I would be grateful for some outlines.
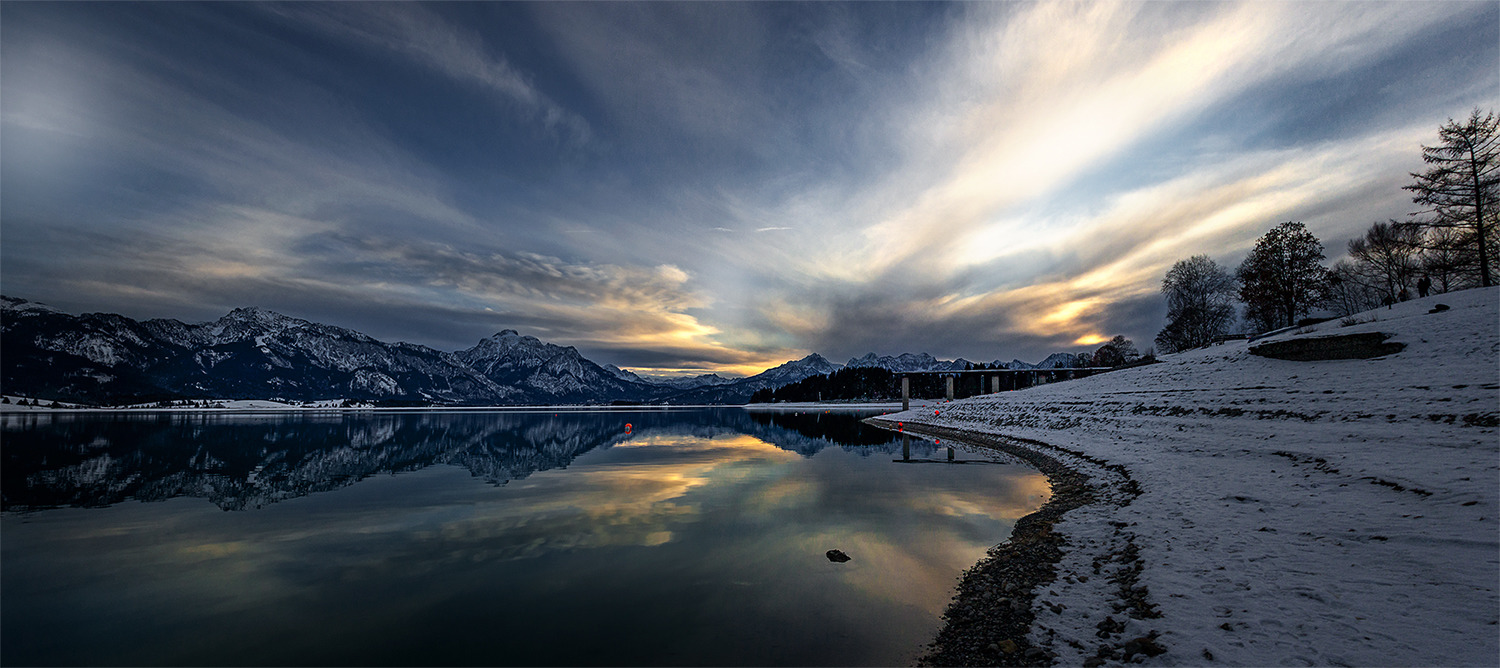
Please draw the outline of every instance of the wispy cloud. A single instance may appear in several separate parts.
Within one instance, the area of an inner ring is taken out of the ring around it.
[[[1366,67],[1475,6],[1239,4],[1051,3],[977,6],[955,30],[954,48],[922,69],[932,76],[919,84],[930,104],[897,103],[908,133],[885,177],[869,181],[852,195],[819,182],[804,192],[832,195],[784,201],[754,215],[807,223],[808,243],[765,251],[777,267],[796,266],[794,282],[768,276],[762,311],[769,320],[812,348],[840,350],[859,340],[920,347],[926,336],[961,350],[977,348],[935,331],[980,321],[978,341],[1048,340],[1050,345],[1094,338],[1134,322],[1119,309],[1154,296],[1162,275],[1173,260],[1203,251],[1233,259],[1256,237],[1281,219],[1304,219],[1319,233],[1337,239],[1368,223],[1376,208],[1404,213],[1399,183],[1418,155],[1418,144],[1442,117],[1401,122],[1369,112],[1382,121],[1361,131],[1277,150],[1253,150],[1236,125],[1205,116],[1226,111],[1273,80],[1318,81]]]
[[[203,318],[249,302],[451,349],[506,326],[583,348],[603,361],[648,369],[753,370],[816,350],[832,356],[917,351],[976,359],[1038,357],[1122,332],[1144,343],[1160,325],[1159,279],[1173,260],[1202,252],[1231,265],[1271,224],[1302,219],[1332,250],[1367,224],[1411,210],[1401,186],[1443,119],[1500,103],[1500,32],[1494,3],[1062,3],[837,5],[698,4],[302,5],[84,5],[24,3],[6,7],[3,47],[4,284],[8,292],[82,309]],[[358,81],[391,87],[372,95]]]
[[[589,123],[579,115],[565,108],[539,89],[530,77],[513,66],[504,56],[487,47],[477,34],[453,25],[418,4],[404,3],[371,3],[342,5],[263,5],[264,9],[285,17],[301,25],[313,27],[330,34],[407,56],[457,81],[480,86],[494,93],[498,99],[535,121],[567,143],[575,146],[588,143],[592,134]]]

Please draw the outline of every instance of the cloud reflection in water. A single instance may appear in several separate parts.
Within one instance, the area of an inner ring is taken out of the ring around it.
[[[97,490],[136,490],[107,508],[70,508],[5,513],[3,634],[8,660],[97,663],[724,664],[907,663],[936,629],[955,577],[1047,496],[1045,481],[1032,470],[993,463],[946,465],[930,443],[913,447],[923,464],[899,464],[900,441],[846,447],[805,424],[745,419],[740,411],[720,414],[628,414],[637,430],[623,437],[619,415],[455,415],[365,416],[381,428],[335,420],[196,424],[197,444],[179,451],[156,427],[127,429],[83,422],[53,424],[51,439],[78,446],[72,457],[54,451],[45,466],[7,456],[7,480],[70,481]],[[287,463],[278,480],[307,480],[308,469],[328,470],[346,481],[290,496],[259,492],[282,499],[248,512],[225,512],[194,498],[174,498],[164,503],[119,503],[175,482],[182,491],[218,475],[215,491],[256,485],[247,472],[273,470],[268,461]],[[9,509],[47,507],[28,498],[79,498],[78,491],[17,486]],[[385,435],[356,447],[346,438],[304,451],[278,434],[316,439],[333,432]],[[59,472],[106,456],[116,463],[93,480]],[[847,564],[831,564],[822,553],[837,546],[855,558]],[[502,469],[514,474],[501,485],[474,484]],[[238,461],[235,451],[255,442],[255,463]],[[152,463],[153,478],[122,463]],[[38,433],[7,424],[7,437]],[[162,460],[199,463],[171,471]]]

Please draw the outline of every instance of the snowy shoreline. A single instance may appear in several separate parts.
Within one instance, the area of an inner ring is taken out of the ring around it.
[[[1090,478],[1099,494],[1092,502],[1066,513],[1051,528],[1067,542],[1054,580],[1035,589],[1030,630],[1019,647],[1041,649],[1063,666],[1120,663],[1136,639],[1150,638],[1167,652],[1134,658],[1149,665],[1493,665],[1500,652],[1500,430],[1500,287],[1439,295],[1361,314],[1354,321],[1330,321],[1250,343],[1242,341],[1163,357],[1161,364],[947,404],[936,417],[930,409],[887,415],[875,421],[902,421],[909,429],[977,443],[999,440],[1043,454]],[[1251,355],[1251,345],[1368,332],[1390,333],[1404,351],[1375,359],[1288,361]],[[961,587],[972,602],[999,598],[971,575]],[[1108,470],[1115,467],[1140,489],[1138,497],[1120,493]],[[1037,663],[1033,658],[990,649],[989,661],[1016,664]],[[1015,648],[998,638],[966,638],[971,646]],[[1439,302],[1452,308],[1430,314]]]

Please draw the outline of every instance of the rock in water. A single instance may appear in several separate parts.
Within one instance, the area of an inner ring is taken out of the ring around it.
[[[846,553],[845,553],[837,549],[831,549],[826,552],[827,557],[831,562],[842,563],[852,560]]]

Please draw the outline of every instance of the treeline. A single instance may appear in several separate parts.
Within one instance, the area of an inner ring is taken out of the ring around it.
[[[752,395],[750,403],[840,401],[893,401],[901,398],[900,380],[902,373],[876,367],[843,368],[830,374],[812,376],[778,388],[761,389]],[[1021,370],[1035,372],[1035,376],[1025,373],[1007,373],[1000,376],[1002,390],[1013,390],[1028,386],[1038,378],[1046,382],[1067,376],[1070,369],[1107,367],[1113,368],[1155,363],[1154,353],[1148,350],[1145,355],[1140,354],[1128,338],[1117,336],[1092,353],[1075,354],[1072,366],[1049,369]],[[946,396],[946,377],[938,373],[911,373],[907,374],[911,398]],[[986,374],[958,374],[954,376],[956,398],[987,393],[990,388],[984,385],[990,376]],[[995,370],[1008,369],[1002,365],[968,363],[964,370]]]
[[[749,403],[808,402],[840,400],[861,401],[887,401],[900,399],[900,374],[878,367],[843,368],[830,374],[812,376],[778,388],[761,389],[752,395]],[[934,374],[915,374],[909,377],[912,396],[923,397],[942,396],[945,391],[945,380]]]
[[[1421,147],[1428,171],[1411,173],[1414,182],[1402,188],[1413,193],[1413,202],[1426,208],[1405,221],[1392,220],[1373,222],[1364,235],[1347,243],[1347,257],[1325,268],[1322,243],[1299,222],[1284,222],[1263,235],[1233,274],[1204,254],[1176,262],[1163,279],[1161,290],[1168,303],[1168,321],[1154,341],[1163,353],[1201,347],[1224,337],[1236,328],[1242,306],[1245,327],[1253,331],[1269,331],[1301,323],[1314,309],[1326,309],[1332,317],[1343,317],[1407,299],[1474,287],[1492,287],[1500,262],[1495,253],[1500,241],[1500,120],[1493,111],[1482,115],[1476,108],[1466,122],[1450,121],[1439,129],[1439,145]]]

